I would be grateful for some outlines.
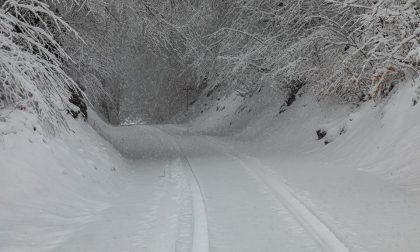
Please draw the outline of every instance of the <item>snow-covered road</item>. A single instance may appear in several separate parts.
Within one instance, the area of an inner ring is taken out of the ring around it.
[[[107,128],[105,136],[119,148],[119,143],[125,148],[123,152],[130,157],[131,170],[124,176],[124,187],[114,196],[108,199],[110,207],[101,212],[94,221],[84,225],[54,251],[190,251],[199,252],[222,251],[348,251],[346,245],[342,242],[283,185],[269,180],[258,173],[258,169],[245,154],[231,152],[230,146],[211,137],[190,135],[180,128],[168,127],[161,129],[143,126]],[[147,161],[141,153],[155,153]],[[143,146],[145,133],[150,137],[146,142],[150,148]]]
[[[195,171],[203,189],[207,212],[210,245],[211,251],[348,251],[347,247],[314,215],[278,181],[278,183],[274,183],[259,175],[256,167],[239,153],[232,153],[226,147],[209,137],[192,136],[188,137],[177,137],[187,156],[192,167]]]
[[[60,251],[192,251],[196,252],[223,251],[349,251],[345,245],[283,185],[269,180],[258,173],[258,167],[251,163],[247,155],[232,152],[227,144],[210,137],[190,135],[180,128],[168,127],[161,129],[146,126],[116,127],[101,128],[106,137],[130,159],[132,168],[125,178],[125,187],[113,198],[109,199],[111,207],[105,209],[96,220],[80,228],[78,232],[55,250]]]
[[[405,192],[390,184],[365,173],[356,171],[347,167],[334,169],[328,164],[312,160],[288,158],[251,150],[252,143],[242,143],[214,137],[189,134],[187,130],[171,126],[164,126],[157,128],[146,126],[107,128],[104,136],[131,159],[132,167],[126,178],[126,187],[98,220],[83,227],[78,233],[57,249],[57,251],[80,251],[80,247],[87,251],[195,251],[199,252],[216,251],[377,251],[409,251],[420,246],[418,222],[420,218],[416,211],[420,206],[419,194]]]

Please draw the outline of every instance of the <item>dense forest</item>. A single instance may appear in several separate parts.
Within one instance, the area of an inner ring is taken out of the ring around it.
[[[420,71],[420,3],[415,0],[239,0],[232,1],[216,0],[207,1],[169,0],[149,1],[117,0],[2,0],[0,12],[1,69],[0,80],[0,104],[2,108],[11,107],[29,108],[38,114],[40,119],[52,129],[64,123],[61,113],[73,105],[68,101],[72,95],[80,96],[115,125],[140,112],[154,120],[166,121],[170,115],[185,109],[183,88],[192,88],[196,97],[206,90],[210,91],[215,87],[236,91],[244,95],[252,94],[262,86],[269,86],[281,92],[297,86],[307,85],[313,94],[320,97],[331,96],[340,98],[344,102],[363,102],[371,99],[380,100],[404,79],[414,79]],[[146,106],[154,103],[166,103],[160,107]]]

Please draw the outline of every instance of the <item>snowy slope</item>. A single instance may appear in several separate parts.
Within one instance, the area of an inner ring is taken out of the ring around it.
[[[306,155],[310,153],[326,158],[343,159],[362,170],[374,172],[398,184],[415,190],[420,187],[420,171],[417,167],[419,145],[417,140],[420,130],[420,120],[418,116],[420,106],[412,104],[416,97],[420,80],[403,83],[390,97],[378,102],[370,101],[361,105],[353,104],[343,104],[333,99],[325,98],[321,100],[315,99],[311,93],[304,89],[298,93],[296,101],[290,106],[284,106],[284,98],[272,99],[273,94],[271,88],[266,88],[251,97],[242,98],[234,92],[230,95],[225,96],[218,94],[214,97],[202,97],[201,104],[194,105],[203,108],[203,103],[211,105],[188,123],[189,130],[200,134],[223,135],[242,141],[249,140],[259,142],[258,146],[264,146],[264,150],[286,152],[292,154]],[[316,131],[325,131],[326,136],[319,140]],[[216,96],[221,97],[214,101]]]
[[[42,128],[36,122],[34,115],[23,111],[8,112],[2,110],[0,125],[0,224],[0,251],[41,251],[52,249],[73,234],[79,227],[95,220],[96,215],[109,207],[107,198],[114,194],[116,188],[120,187],[119,174],[125,171],[126,165],[120,154],[108,143],[97,135],[89,126],[82,122],[69,120],[70,129],[55,137],[48,136],[42,132]]]
[[[412,100],[416,95],[417,85],[420,81],[415,83],[405,83],[390,97],[386,100],[376,103],[372,101],[365,103],[360,106],[354,105],[343,105],[330,100],[317,101],[309,95],[303,96],[275,121],[270,118],[272,111],[267,110],[262,119],[252,123],[243,131],[236,135],[238,139],[258,139],[265,146],[264,150],[286,153],[301,156],[312,156],[342,165],[349,166],[365,171],[373,172],[377,175],[410,190],[420,190],[420,171],[418,167],[420,142],[416,140],[420,135],[420,118],[416,115],[420,113],[420,106],[414,106]],[[316,133],[318,129],[326,132],[326,136],[319,141]]]

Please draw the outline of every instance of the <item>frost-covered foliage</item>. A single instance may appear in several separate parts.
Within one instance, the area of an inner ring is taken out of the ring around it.
[[[253,93],[263,85],[274,87],[281,91],[291,90],[296,83],[306,84],[319,95],[336,96],[346,100],[358,101],[386,96],[401,79],[414,77],[420,73],[420,2],[414,0],[198,0],[0,0],[0,103],[2,107],[13,105],[33,108],[43,121],[53,126],[63,122],[61,115],[68,105],[69,92],[79,86],[84,87],[93,105],[100,109],[103,114],[114,114],[119,117],[124,98],[140,80],[138,65],[148,63],[151,53],[154,57],[149,64],[162,64],[167,76],[156,81],[145,77],[139,86],[168,81],[168,88],[162,88],[163,92],[173,92],[173,96],[182,96],[179,91],[185,86],[196,84],[201,90],[208,85],[222,87],[228,90],[235,90],[244,95]],[[158,91],[154,96],[162,96]]]
[[[61,4],[60,0],[48,3],[36,0],[8,0],[1,1],[0,16],[0,108],[11,106],[31,110],[37,113],[40,119],[49,130],[54,130],[57,126],[65,124],[63,113],[69,106],[70,89],[78,89],[75,84],[62,68],[63,63],[70,60],[68,54],[64,51],[57,38],[60,33],[70,33],[77,38],[77,33],[53,11],[50,4]]]
[[[331,46],[344,47],[345,52],[342,66],[336,70],[338,74],[328,87],[331,91],[340,93],[357,88],[373,97],[385,96],[394,85],[410,72],[418,74],[420,67],[419,61],[420,23],[420,4],[414,0],[399,1],[395,0],[363,1],[346,1],[329,1],[340,15],[349,16],[348,20],[340,20],[336,21],[340,28],[336,33],[343,29],[344,33],[342,37],[336,37],[331,42]]]
[[[206,70],[202,71],[212,73],[211,79],[214,85],[220,84],[229,86],[242,92],[253,92],[260,85],[270,85],[282,89],[295,83],[308,82],[317,94],[337,96],[345,100],[362,100],[385,96],[401,78],[415,76],[420,72],[419,56],[420,28],[420,3],[414,0],[286,0],[240,0],[235,1],[213,1],[212,14],[219,20],[214,31],[207,36],[206,42],[211,53],[206,52],[207,64],[203,65]]]

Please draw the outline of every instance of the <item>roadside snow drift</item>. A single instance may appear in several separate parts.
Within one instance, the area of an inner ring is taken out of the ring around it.
[[[43,251],[52,249],[65,240],[82,225],[94,221],[98,213],[106,209],[109,205],[105,199],[113,194],[114,189],[118,186],[118,173],[123,172],[126,165],[120,154],[107,142],[99,136],[84,122],[69,120],[69,130],[55,137],[49,137],[42,132],[42,127],[37,124],[33,114],[24,111],[4,112],[0,116],[0,251]]]

